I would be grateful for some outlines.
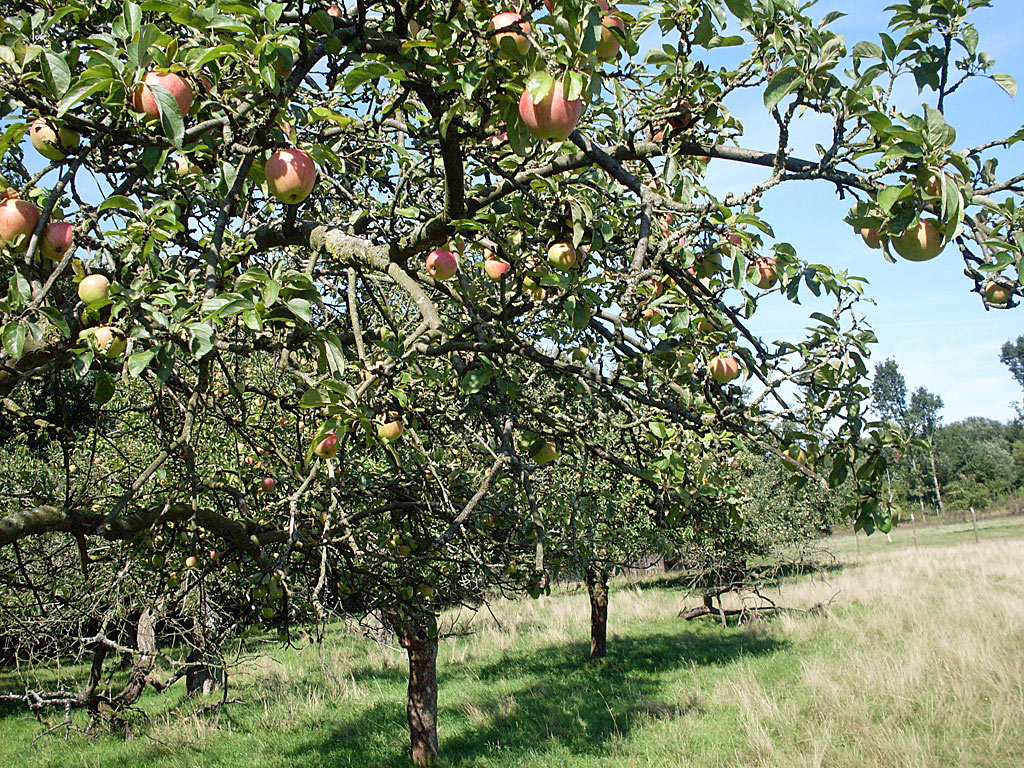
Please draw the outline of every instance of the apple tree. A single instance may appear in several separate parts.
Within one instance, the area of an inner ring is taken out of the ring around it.
[[[729,492],[715,463],[732,452],[772,457],[797,469],[792,483],[852,484],[848,514],[864,530],[889,523],[879,486],[887,465],[864,407],[871,332],[856,309],[865,284],[849,272],[805,259],[762,216],[762,200],[777,186],[797,182],[854,199],[848,222],[881,257],[923,260],[959,252],[971,286],[990,308],[1013,308],[1021,291],[1020,179],[998,175],[998,155],[1024,132],[959,149],[943,108],[977,78],[1016,88],[981,49],[969,15],[989,0],[896,3],[884,34],[852,45],[832,29],[837,13],[813,19],[789,0],[676,0],[609,7],[586,0],[546,0],[542,7],[360,0],[346,7],[294,3],[42,0],[32,6],[6,6],[0,34],[0,174],[7,189],[0,207],[0,391],[9,431],[21,436],[0,449],[7,474],[0,528],[4,614],[43,624],[69,602],[67,627],[92,615],[94,631],[68,637],[90,651],[98,681],[113,650],[133,657],[128,691],[25,698],[106,712],[131,706],[152,676],[161,616],[179,623],[198,653],[169,658],[183,674],[204,664],[221,638],[257,626],[282,633],[344,611],[393,627],[409,652],[412,760],[426,764],[437,755],[435,662],[442,606],[479,601],[493,588],[536,592],[543,581],[543,487],[560,452],[587,459],[590,472],[636,478],[651,518],[665,527],[702,512],[698,500]],[[782,301],[813,303],[808,335],[769,342],[758,333],[758,307]],[[773,146],[748,146],[729,100],[747,90],[761,94]],[[764,169],[763,181],[719,197],[703,183],[709,162],[741,163]],[[808,156],[794,154],[790,135],[807,113],[829,120],[833,136]],[[912,77],[928,105],[895,103],[893,84]],[[649,440],[655,421],[674,435],[661,443]],[[90,604],[99,577],[117,587]],[[135,625],[134,638],[112,637],[117,622]]]

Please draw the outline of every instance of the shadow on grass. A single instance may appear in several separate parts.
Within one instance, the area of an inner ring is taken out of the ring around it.
[[[476,759],[501,754],[503,762],[514,762],[516,757],[555,746],[579,755],[607,754],[609,740],[627,736],[634,728],[661,716],[678,717],[701,712],[697,697],[664,692],[665,674],[688,667],[724,665],[748,655],[773,654],[785,645],[747,632],[708,627],[692,627],[686,632],[619,638],[609,643],[609,657],[596,665],[586,663],[587,645],[581,642],[507,654],[500,661],[477,668],[446,667],[440,670],[439,716],[442,764],[455,766],[475,763]],[[331,730],[316,733],[300,748],[281,754],[285,765],[378,766],[393,768],[409,765],[402,700],[374,708]],[[390,732],[382,739],[382,728]]]

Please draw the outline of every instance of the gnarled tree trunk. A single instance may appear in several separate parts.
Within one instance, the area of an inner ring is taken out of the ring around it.
[[[607,571],[596,568],[586,568],[585,577],[590,600],[591,616],[591,642],[590,659],[594,660],[605,657],[607,652],[608,579]]]
[[[436,635],[432,636],[423,625],[409,622],[396,622],[396,632],[400,642],[407,652],[409,663],[409,678],[407,698],[407,715],[410,733],[412,762],[416,766],[426,766],[435,762],[438,754],[437,719],[437,697],[438,691],[436,665],[438,642]]]

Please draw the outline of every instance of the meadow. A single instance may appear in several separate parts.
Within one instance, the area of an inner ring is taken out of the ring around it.
[[[536,600],[500,601],[473,616],[461,614],[469,634],[443,642],[439,659],[441,765],[478,768],[717,767],[1008,767],[1024,765],[1024,517],[1002,517],[980,522],[978,544],[969,522],[919,527],[916,548],[908,524],[885,536],[836,535],[829,540],[838,565],[821,576],[789,578],[769,597],[791,609],[769,620],[723,628],[715,619],[679,620],[676,613],[699,602],[668,577],[619,579],[611,595],[608,658],[595,666],[587,663],[588,618],[586,593],[570,590]],[[323,645],[304,642],[294,649],[261,642],[239,657],[230,679],[229,704],[216,706],[219,696],[195,702],[178,691],[146,695],[128,740],[111,735],[40,734],[44,726],[17,708],[0,709],[0,765],[27,768],[311,768],[407,765],[404,655],[337,624]],[[0,689],[16,687],[14,674],[0,675]]]

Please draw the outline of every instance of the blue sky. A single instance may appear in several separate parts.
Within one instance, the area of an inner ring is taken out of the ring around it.
[[[838,200],[833,186],[820,182],[796,182],[768,192],[764,200],[764,217],[773,223],[777,239],[792,243],[804,258],[844,268],[869,280],[868,294],[877,303],[862,308],[879,338],[872,359],[896,358],[911,390],[922,385],[941,396],[945,404],[943,416],[946,423],[974,415],[1006,421],[1014,416],[1013,403],[1021,401],[1021,390],[997,357],[1004,341],[1024,333],[1024,308],[987,312],[962,272],[963,264],[952,246],[932,262],[889,264],[878,251],[869,250],[842,220],[852,202]],[[1024,124],[1024,55],[1020,30],[1024,29],[1024,4],[1017,0],[995,0],[995,8],[978,11],[971,19],[980,32],[981,48],[997,61],[993,71],[1011,74],[1022,83],[1022,94],[1014,101],[991,80],[972,80],[947,101],[946,118],[957,130],[956,149],[974,146],[987,140],[1008,136]],[[887,0],[824,0],[810,13],[817,19],[832,9],[849,13],[831,26],[846,36],[848,49],[859,40],[877,41],[877,32],[885,28]],[[742,146],[771,150],[775,142],[774,125],[767,117],[759,93],[750,93],[726,102],[748,129]],[[794,307],[777,295],[758,312],[754,326],[767,339],[790,336],[806,325],[807,307]],[[708,185],[717,193],[746,187],[764,177],[765,171],[715,159],[709,169]],[[796,155],[815,159],[813,143],[831,138],[827,122],[804,120],[791,141]],[[920,111],[925,98],[909,78],[895,91],[903,111]],[[1024,169],[1024,151],[1018,149],[1000,154],[1000,177],[1012,176]],[[640,49],[650,47],[645,35]]]

